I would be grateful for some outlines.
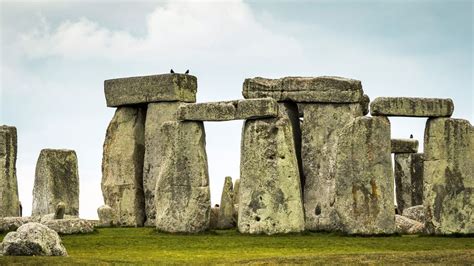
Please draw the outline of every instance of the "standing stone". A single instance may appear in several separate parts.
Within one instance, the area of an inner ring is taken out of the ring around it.
[[[356,103],[352,104],[301,104],[304,111],[304,123],[302,123],[302,153],[304,180],[302,180],[304,190],[305,226],[306,230],[317,230],[330,231],[338,228],[335,216],[335,183],[336,147],[340,134],[345,126],[359,116],[362,116],[363,111],[360,104]]]
[[[220,229],[227,229],[235,227],[236,223],[233,217],[234,213],[234,206],[233,201],[234,195],[232,179],[229,175],[225,180],[221,197],[218,219],[217,227]]]
[[[281,103],[279,107],[279,118],[249,120],[245,122],[242,136],[241,159],[241,177],[239,203],[238,228],[241,233],[257,234],[262,233],[269,234],[299,232],[304,230],[304,217],[301,193],[299,164],[297,156],[295,132],[299,131],[298,111],[295,105]]]
[[[165,141],[169,138],[160,134],[160,129],[163,124],[168,121],[176,121],[176,112],[181,103],[179,102],[160,102],[148,104],[145,126],[145,147],[143,179],[143,185],[145,201],[146,220],[145,225],[148,226],[155,226],[155,217],[156,213],[155,204],[155,198],[156,180],[162,168],[162,166],[159,155],[163,152]]]
[[[394,160],[395,164],[394,171],[396,190],[396,199],[398,208],[401,214],[405,208],[413,206],[423,204],[423,153],[398,153],[394,155]]]
[[[234,219],[236,222],[237,225],[238,223],[238,215],[239,205],[239,201],[240,195],[239,197],[240,189],[240,179],[237,179],[234,184],[233,190],[234,192],[233,202],[234,206]]]
[[[77,158],[75,151],[69,150],[43,149],[39,156],[36,167],[35,179],[33,193],[33,203],[32,214],[33,216],[50,214],[55,212],[56,207],[59,202],[66,204],[65,214],[79,216],[79,180]]]
[[[205,231],[209,228],[210,216],[210,195],[207,156],[205,148],[205,134],[203,122],[165,122],[158,133],[164,137],[160,151],[156,156],[157,161],[161,168],[158,174],[156,185],[155,199],[156,207],[156,228],[161,231],[170,232],[178,232],[193,233]]]
[[[142,226],[145,221],[143,187],[143,169],[144,145],[144,132],[145,112],[142,108],[128,107],[118,107],[114,116],[108,127],[104,144],[104,148],[102,166],[102,190],[105,203],[114,209],[117,216],[117,224],[123,226]]]
[[[219,214],[219,207],[213,207],[211,208],[210,217],[210,223],[209,228],[212,229],[217,229],[218,220]]]
[[[393,174],[391,157],[390,132],[390,123],[386,117],[359,117],[342,130],[338,141],[337,148],[335,183],[336,198],[335,203],[340,230],[350,234],[392,234],[395,229],[395,221],[393,205]]]
[[[65,210],[66,206],[64,202],[59,202],[56,206],[55,212],[54,215],[54,219],[63,219],[65,214]]]
[[[424,197],[425,195],[424,204],[426,212],[426,227],[427,233],[436,234],[451,234],[455,233],[468,234],[474,234],[474,131],[468,120],[459,119],[437,118],[438,119],[428,119],[425,130],[424,149],[425,153],[424,172]]]
[[[15,127],[5,126],[0,126],[0,217],[7,217],[20,216],[20,204],[18,194],[18,189],[16,171],[17,145],[17,131]]]
[[[99,219],[99,222],[100,226],[108,227],[111,226],[115,226],[117,222],[116,223],[117,219],[114,209],[107,205],[103,205],[99,207],[97,211]]]

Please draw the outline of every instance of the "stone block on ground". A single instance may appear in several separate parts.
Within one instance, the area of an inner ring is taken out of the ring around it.
[[[418,147],[419,145],[418,140],[412,139],[392,139],[391,142],[391,152],[394,153],[417,153],[418,151]]]
[[[372,116],[391,116],[414,117],[449,117],[452,115],[454,108],[454,104],[451,99],[431,98],[400,97],[399,97],[379,97],[370,103],[370,111]]]
[[[0,218],[0,233],[15,231],[21,226],[24,224],[32,222],[40,222],[41,217],[39,216],[29,216],[27,217],[4,217]]]
[[[191,75],[177,74],[162,74],[158,75],[155,75],[121,78],[105,80],[104,85],[104,89],[107,105],[109,107],[116,107],[125,105],[144,104],[154,102],[169,102],[174,101],[191,102],[195,102],[197,89],[197,78]]]
[[[222,229],[227,229],[232,228],[236,226],[236,222],[234,218],[234,195],[232,179],[229,175],[225,180],[222,192],[219,211],[218,219],[217,228]]]
[[[72,215],[79,215],[79,184],[78,163],[75,151],[71,150],[43,149],[40,153],[37,163],[36,168],[33,195],[33,201],[32,216],[54,213],[58,203],[62,202],[66,205],[65,214]]]
[[[104,227],[108,227],[115,226],[117,223],[117,217],[114,209],[107,205],[103,205],[99,207],[97,211],[99,219],[99,226]]]
[[[62,219],[64,218],[66,205],[64,202],[59,202],[56,206],[55,210],[54,219]]]
[[[420,222],[424,224],[426,220],[425,215],[425,209],[423,205],[418,205],[414,206],[407,208],[404,209],[402,215],[410,219]]]
[[[0,217],[20,216],[20,205],[18,193],[18,188],[16,170],[17,148],[17,131],[15,127],[5,126],[0,126]]]
[[[299,232],[304,230],[304,217],[301,193],[299,164],[297,156],[295,132],[299,131],[298,111],[295,104],[283,104],[279,105],[279,117],[253,120],[247,120],[244,125],[242,136],[241,157],[241,170],[238,221],[238,228],[241,233],[260,234],[260,233],[269,234]]]
[[[92,233],[94,230],[94,225],[91,221],[83,219],[77,218],[70,218],[66,219],[54,219],[47,221],[41,223],[44,225],[62,235],[77,234],[83,234]]]
[[[400,234],[419,234],[423,233],[424,228],[424,224],[415,220],[399,215],[395,215],[396,232]]]
[[[423,204],[423,153],[400,153],[394,155],[394,172],[396,191],[396,200],[399,211],[402,213],[404,209],[413,206]]]

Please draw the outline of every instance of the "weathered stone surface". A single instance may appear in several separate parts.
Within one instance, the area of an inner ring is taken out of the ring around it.
[[[191,104],[182,104],[178,110],[178,119],[188,121],[222,121],[237,120],[252,119],[272,117],[276,117],[278,114],[278,105],[275,99],[269,98],[265,98],[261,99],[240,100]]]
[[[305,226],[307,230],[335,230],[338,226],[334,217],[335,213],[335,181],[336,147],[340,134],[345,126],[357,117],[362,116],[362,107],[357,103],[352,104],[300,104],[304,111],[304,121],[301,126],[302,130],[302,151],[303,171],[305,179],[302,182],[304,189]]]
[[[41,218],[40,216],[36,216],[34,217],[6,217],[0,218],[0,233],[15,231],[21,226],[24,224],[32,222],[39,222]]]
[[[396,154],[397,153],[417,153],[418,151],[418,147],[419,145],[418,140],[412,139],[392,139],[391,142],[391,152]]]
[[[112,208],[108,205],[103,205],[99,207],[97,211],[99,219],[99,226],[106,227],[115,226],[117,223],[117,217],[114,209]]]
[[[424,228],[424,224],[406,217],[399,215],[395,215],[395,218],[396,232],[400,234],[418,234],[423,233]]]
[[[32,222],[20,226],[16,232],[11,232],[6,235],[0,247],[0,253],[6,256],[67,256],[67,252],[58,234],[53,230],[42,224]]]
[[[402,215],[410,219],[420,222],[424,224],[426,220],[425,215],[425,209],[423,205],[418,205],[414,206],[407,208],[404,209]]]
[[[179,102],[161,102],[157,103],[152,103],[148,104],[145,126],[145,149],[143,179],[143,185],[145,200],[146,219],[145,226],[155,226],[155,218],[156,214],[155,203],[156,180],[163,166],[160,155],[168,144],[164,142],[169,140],[169,136],[164,136],[160,133],[160,129],[163,124],[168,121],[176,121],[177,110],[181,103]]]
[[[379,97],[370,103],[371,116],[385,116],[420,117],[449,117],[452,115],[454,108],[454,104],[451,99],[431,98],[398,97]]]
[[[474,234],[474,131],[468,120],[459,119],[437,118],[438,119],[428,119],[425,130],[424,149],[425,154],[424,169],[424,205],[426,209],[426,226],[427,233],[442,234],[451,234],[455,233],[468,234]]]
[[[162,168],[157,176],[155,197],[156,207],[156,229],[168,232],[181,232],[192,233],[204,231],[209,228],[210,216],[210,199],[209,180],[207,160],[207,156],[205,148],[205,136],[204,127],[202,122],[165,122],[162,126],[159,133],[163,136],[163,145],[157,157],[157,161]]]
[[[217,227],[220,229],[227,229],[232,228],[236,226],[236,222],[234,218],[234,195],[232,179],[230,176],[225,178],[225,182],[223,188],[220,204]]]
[[[0,126],[0,217],[16,216],[20,216],[20,204],[18,196],[18,189],[16,171],[17,145],[17,131],[15,127],[5,126]]]
[[[197,78],[191,75],[177,74],[162,74],[160,75],[155,75],[134,77],[105,80],[104,87],[105,95],[108,107],[116,107],[120,106],[156,102],[181,101],[186,102],[195,102],[197,89]]]
[[[144,134],[145,110],[141,108],[125,107],[118,107],[114,116],[108,127],[103,149],[102,172],[102,180],[101,185],[105,204],[113,208],[117,216],[117,224],[121,226],[142,226],[145,220],[143,186],[143,164],[145,148],[144,147]]]
[[[74,218],[70,218],[66,219],[55,219],[43,222],[42,224],[46,225],[49,228],[55,231],[59,234],[65,235],[68,234],[82,234],[91,233],[94,231],[94,227],[93,223],[89,221],[84,219]]]
[[[335,196],[336,217],[342,231],[351,234],[390,234],[394,232],[395,228],[393,201],[394,190],[392,165],[390,149],[390,123],[386,117],[358,117],[341,131],[337,146],[335,184],[336,198]]]
[[[398,208],[401,214],[405,208],[413,206],[423,204],[423,154],[419,153],[400,153],[394,155],[394,162],[395,164],[394,171],[396,190],[396,199]]]
[[[368,114],[369,114],[369,109],[370,99],[368,95],[364,94],[363,95],[360,103],[361,105],[362,112],[364,116]]]
[[[238,222],[238,228],[240,232],[254,234],[263,233],[267,234],[299,232],[304,230],[304,217],[301,193],[299,165],[295,145],[295,132],[299,131],[298,111],[295,104],[279,104],[279,118],[249,120],[245,122],[242,135],[241,158],[241,173]]]
[[[55,220],[55,213],[52,213],[48,214],[40,216],[39,223],[43,224],[50,221]],[[79,217],[78,216],[70,215],[64,215],[63,219],[79,219]]]
[[[338,103],[351,103],[360,102],[363,96],[362,86],[360,81],[338,77],[331,77],[324,76],[320,77],[288,77],[277,79],[270,79],[258,77],[246,79],[243,85],[243,95],[245,99],[254,98],[259,98],[270,97],[280,101],[309,102]]]
[[[60,201],[66,204],[65,214],[74,215],[79,215],[79,181],[77,157],[75,151],[67,150],[43,149],[40,153],[36,167],[35,179],[33,193],[33,203],[32,214],[33,216],[49,214],[55,212],[56,206]]]
[[[209,228],[212,229],[217,229],[218,219],[219,215],[219,211],[220,207],[213,207],[211,208],[210,217],[210,223]]]
[[[66,205],[64,202],[59,202],[56,206],[55,210],[54,219],[62,219],[64,218]]]

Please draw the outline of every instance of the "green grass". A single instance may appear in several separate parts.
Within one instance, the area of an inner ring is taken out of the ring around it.
[[[176,235],[159,233],[150,228],[99,228],[96,233],[85,235],[61,236],[70,257],[0,257],[0,264],[25,263],[65,264],[80,263],[106,264],[111,263],[144,263],[148,264],[159,263],[188,263],[197,264],[220,263],[224,264],[239,263],[263,264],[284,263],[424,263],[457,263],[474,264],[474,238],[400,236],[382,237],[354,237],[320,233],[307,233],[294,235],[276,236],[256,236],[242,235],[233,230],[219,231],[196,235]],[[0,235],[1,240],[5,235]]]

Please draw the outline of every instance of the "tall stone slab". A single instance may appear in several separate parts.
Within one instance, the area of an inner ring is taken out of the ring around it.
[[[77,157],[74,150],[42,149],[37,162],[36,168],[33,195],[33,203],[32,216],[44,215],[54,213],[58,203],[63,202],[65,205],[65,214],[79,216],[79,181]]]
[[[145,226],[155,226],[155,218],[156,214],[155,203],[156,180],[162,168],[162,163],[159,155],[162,153],[169,136],[164,136],[160,133],[160,129],[165,122],[172,121],[176,121],[176,114],[181,102],[159,102],[148,104],[145,125],[145,148],[143,178],[143,185],[145,202],[146,218]]]
[[[296,105],[280,103],[279,108],[279,118],[247,120],[244,125],[242,136],[241,157],[241,171],[238,222],[238,228],[241,233],[257,234],[262,233],[269,234],[299,232],[304,230],[304,217],[300,181],[300,174],[296,146],[297,139],[295,135],[299,128],[298,112]]]
[[[424,201],[426,220],[426,224],[425,228],[428,233],[441,234],[452,234],[456,233],[465,234],[474,234],[474,131],[468,120],[459,119],[437,118],[438,119],[428,119],[425,130],[424,149],[425,154],[424,171],[424,194],[425,198]]]
[[[222,229],[227,229],[235,227],[236,223],[234,219],[234,195],[232,179],[229,175],[225,180],[221,197],[219,212],[218,217],[217,228]]]
[[[394,155],[394,171],[396,191],[396,199],[398,210],[402,213],[406,208],[423,204],[423,153],[398,153]]]
[[[363,109],[361,105],[357,103],[349,104],[326,104],[314,103],[312,104],[300,104],[304,111],[304,120],[302,124],[302,155],[304,179],[303,181],[304,193],[303,191],[305,214],[305,226],[306,230],[330,231],[337,228],[335,216],[335,185],[336,147],[340,134],[345,126],[358,117],[363,115]]]
[[[145,114],[146,110],[138,107],[118,107],[114,116],[108,127],[103,148],[102,175],[102,181],[101,185],[105,204],[109,206],[113,209],[116,216],[116,224],[120,226],[143,226],[145,218],[144,205],[143,182],[143,164],[145,148],[144,147],[144,132]]]
[[[177,232],[194,233],[204,231],[209,228],[210,216],[210,199],[209,178],[207,160],[207,156],[205,148],[205,134],[203,122],[166,122],[161,126],[159,134],[164,137],[160,151],[157,155],[157,161],[161,167],[156,182],[155,202],[156,206],[156,228],[161,231],[170,232]]]
[[[0,217],[6,217],[21,216],[20,205],[18,193],[18,189],[16,171],[17,145],[17,131],[15,127],[5,126],[0,126]]]
[[[335,203],[338,223],[341,231],[350,234],[392,234],[395,229],[395,216],[393,199],[394,191],[390,138],[390,123],[386,117],[358,117],[341,131],[337,146],[335,184],[336,198]]]

